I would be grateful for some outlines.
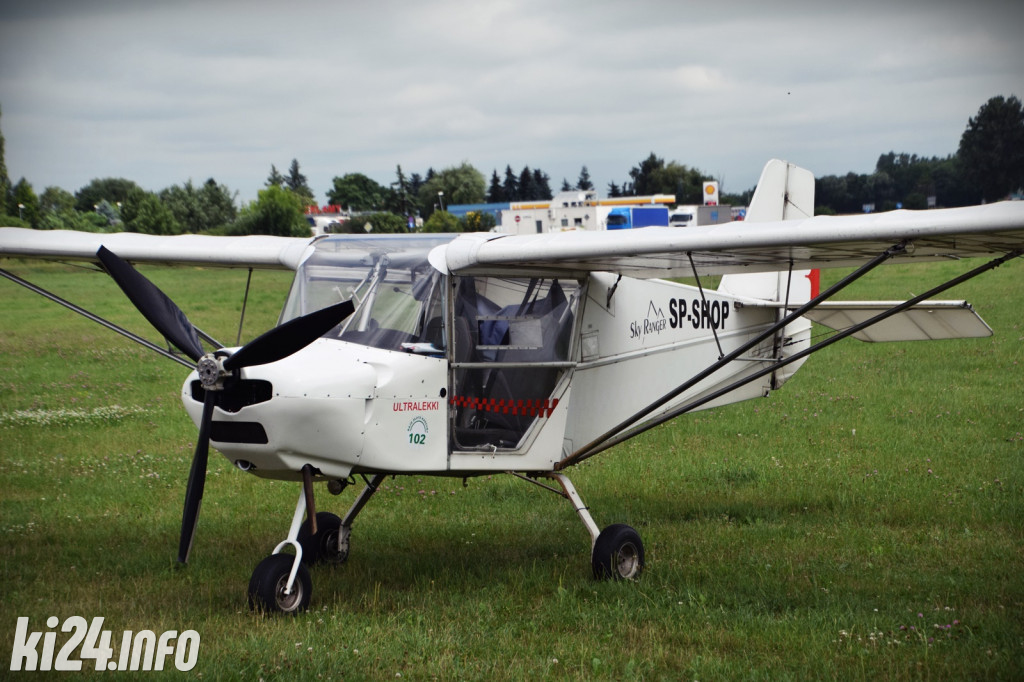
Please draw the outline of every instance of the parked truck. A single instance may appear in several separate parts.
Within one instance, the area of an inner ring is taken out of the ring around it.
[[[609,211],[606,221],[606,230],[631,229],[652,226],[669,226],[669,212],[666,206],[658,205],[656,206],[622,206],[613,208]]]
[[[677,207],[670,213],[668,225],[675,227],[687,227],[732,222],[731,207],[722,205],[682,205]]]

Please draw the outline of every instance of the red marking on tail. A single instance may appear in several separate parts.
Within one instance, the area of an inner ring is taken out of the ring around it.
[[[815,298],[819,295],[820,287],[820,269],[814,269],[809,271],[809,273],[805,276],[810,280],[811,290],[811,299]]]

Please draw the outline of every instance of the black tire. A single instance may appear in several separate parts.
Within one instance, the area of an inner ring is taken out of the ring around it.
[[[302,548],[302,562],[308,565],[312,565],[321,562],[337,564],[344,562],[348,556],[348,543],[344,542],[344,547],[339,550],[338,545],[338,537],[341,525],[341,520],[337,515],[326,512],[318,512],[316,516],[318,531],[316,535],[311,534],[310,524],[308,519],[301,525],[297,539]]]
[[[594,577],[601,580],[634,580],[638,579],[644,567],[644,549],[639,534],[630,526],[623,524],[614,524],[607,527],[599,534],[592,553],[592,565]]]
[[[276,554],[265,558],[257,566],[252,575],[248,590],[249,605],[252,610],[267,613],[278,613],[295,614],[307,610],[310,601],[312,590],[312,583],[307,569],[300,563],[291,595],[286,595],[284,591],[294,562],[294,554]]]

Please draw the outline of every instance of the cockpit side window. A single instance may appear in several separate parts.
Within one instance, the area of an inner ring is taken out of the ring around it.
[[[461,277],[455,286],[453,342],[453,426],[456,443],[462,447],[515,447],[538,420],[548,417],[556,404],[552,394],[570,359],[572,331],[577,300],[578,282],[535,278],[483,278]]]
[[[425,354],[444,354],[442,290],[440,273],[427,266],[407,272],[379,272],[364,289],[355,312],[342,328],[340,339],[379,348],[417,352]]]
[[[427,262],[430,250],[452,239],[452,235],[341,235],[317,241],[314,251],[298,270],[282,316],[282,322],[344,300],[351,300],[357,308],[352,315],[326,336],[373,347],[442,357],[445,352],[443,276]]]

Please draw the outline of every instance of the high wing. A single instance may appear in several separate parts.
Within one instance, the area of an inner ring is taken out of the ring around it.
[[[195,235],[161,236],[130,233],[92,233],[72,231],[50,231],[8,227],[1,227],[0,232],[0,257],[28,258],[67,261],[78,260],[97,262],[97,252],[102,245],[129,262],[295,270],[309,252],[314,238],[296,238],[269,236],[242,236],[238,237]]]
[[[64,261],[87,261],[100,266],[100,251],[108,251],[129,262],[172,265],[215,266],[236,268],[263,269],[296,270],[313,249],[314,238],[293,238],[269,236],[243,236],[239,237],[196,235],[161,236],[130,233],[93,233],[59,230],[37,230],[0,226],[0,258],[4,257]],[[0,276],[28,289],[191,369],[194,363],[181,357],[168,348],[164,348],[81,307],[0,268]],[[224,345],[196,327],[195,332],[215,348]],[[249,298],[247,283],[245,301]]]
[[[467,234],[435,250],[430,261],[440,270],[465,275],[496,272],[504,268],[520,272],[529,269],[566,276],[594,271],[605,271],[638,278],[694,276],[781,271],[796,269],[858,266],[890,248],[899,247],[890,262],[954,259],[1008,253],[1024,249],[1024,202],[1001,202],[983,206],[834,217],[823,216],[768,222],[737,222],[714,226],[691,228],[648,227],[627,232],[573,232],[530,235]]]

